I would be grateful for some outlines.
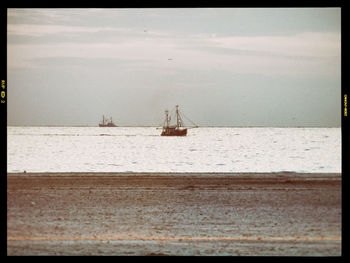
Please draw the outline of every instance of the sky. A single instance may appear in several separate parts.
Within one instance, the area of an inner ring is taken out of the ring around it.
[[[112,117],[118,126],[161,126],[164,120],[164,109],[172,110],[177,104],[186,116],[199,126],[204,126],[341,127],[341,8],[203,8],[61,9],[8,9],[7,39],[7,117],[8,125],[29,126],[45,125],[66,126],[97,126],[103,115]]]

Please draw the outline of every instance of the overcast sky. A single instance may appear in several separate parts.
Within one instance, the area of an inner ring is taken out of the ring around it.
[[[177,103],[188,118],[201,126],[341,126],[341,26],[340,8],[204,8],[185,8],[181,9],[8,9],[8,125],[98,125],[102,115],[112,116],[118,126],[156,126],[163,123],[165,109],[172,110]]]

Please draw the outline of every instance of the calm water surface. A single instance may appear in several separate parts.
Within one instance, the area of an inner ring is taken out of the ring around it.
[[[16,127],[8,126],[7,131],[7,172],[73,172],[222,172],[277,172],[281,171],[302,172],[341,173],[341,128],[205,128],[189,129],[187,137],[163,137],[158,135],[162,132],[154,127],[119,127],[111,128],[89,127]]]

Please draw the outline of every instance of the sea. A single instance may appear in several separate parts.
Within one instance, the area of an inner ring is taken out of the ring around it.
[[[281,172],[312,173],[341,173],[341,128],[302,128],[248,127],[201,127],[188,130],[188,135],[183,137],[174,137],[160,136],[161,130],[155,127],[31,127],[7,126],[7,173],[30,172],[163,172],[186,173],[196,172],[217,173],[262,172],[266,173]]]

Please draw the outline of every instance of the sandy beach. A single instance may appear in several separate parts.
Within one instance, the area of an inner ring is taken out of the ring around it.
[[[305,174],[283,173],[257,174],[245,173],[240,174],[200,173],[60,173],[9,173],[7,179],[7,215],[8,255],[160,255],[227,256],[341,256],[341,174]]]

